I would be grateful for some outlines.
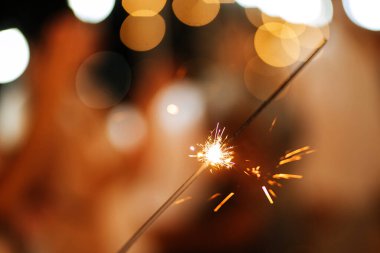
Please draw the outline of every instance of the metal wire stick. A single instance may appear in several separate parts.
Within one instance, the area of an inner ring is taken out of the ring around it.
[[[308,58],[304,63],[303,63],[293,72],[291,74],[270,96],[264,101],[262,103],[243,123],[231,136],[228,141],[230,142],[231,141],[242,133],[259,114],[278,97],[289,84],[297,75],[317,54],[325,45],[327,41],[328,40],[324,39],[321,45],[317,48],[315,50]]]
[[[200,175],[208,166],[205,162],[201,167],[182,184],[168,199],[146,222],[142,225],[122,247],[117,253],[126,253],[143,234],[163,213],[165,211],[174,203],[177,199]],[[265,100],[246,120],[232,135],[228,140],[228,143],[242,133],[257,116],[283,91],[300,71],[310,62],[325,45],[328,42],[325,39],[322,44],[309,56],[309,58],[296,69],[272,94],[272,95]]]
[[[186,189],[191,185],[208,166],[207,164],[204,164],[193,174],[175,191],[161,207],[146,221],[132,236],[122,247],[117,253],[124,253],[128,251],[133,245],[141,236],[155,221],[158,218],[162,215],[164,211],[168,209]]]

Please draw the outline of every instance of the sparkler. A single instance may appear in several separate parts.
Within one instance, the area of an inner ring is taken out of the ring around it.
[[[198,170],[185,181],[168,199],[142,226],[135,232],[132,236],[122,247],[118,252],[119,253],[124,253],[128,251],[133,245],[150,226],[154,223],[156,219],[160,217],[177,199],[199,176],[209,165],[205,163],[200,166]]]
[[[323,40],[320,46],[309,56],[307,60],[303,63],[272,93],[240,126],[233,134],[230,138],[223,137],[224,129],[220,130],[218,126],[207,139],[206,143],[197,145],[202,149],[194,156],[203,164],[168,198],[168,200],[135,232],[132,236],[122,247],[117,253],[125,253],[131,248],[136,241],[154,222],[158,218],[165,212],[190,185],[209,167],[212,173],[212,169],[231,168],[235,164],[232,162],[233,156],[233,147],[228,144],[243,132],[258,115],[272,102],[278,97],[294,78],[317,54],[326,44],[328,40]],[[273,201],[269,193],[275,194],[272,189],[267,190],[266,186],[261,186],[271,204]],[[269,179],[267,184],[280,186],[282,185],[275,180]],[[252,170],[258,179],[261,175],[259,171],[260,167],[257,167],[256,170]],[[233,192],[222,201],[222,205],[232,197]],[[194,152],[195,148],[190,147]]]
[[[191,157],[196,157],[203,164],[193,173],[168,199],[146,222],[142,225],[122,247],[117,253],[124,253],[128,251],[133,245],[136,241],[154,222],[158,218],[174,203],[175,203],[178,198],[207,168],[214,169],[219,169],[223,167],[232,168],[233,164],[233,152],[232,147],[227,144],[227,136],[223,136],[225,129],[220,130],[218,124],[216,129],[212,131],[205,144],[199,144],[200,150],[196,155]]]
[[[211,171],[212,173],[212,169],[231,168],[235,164],[232,162],[233,156],[233,147],[228,145],[227,141],[227,136],[223,136],[225,128],[219,130],[219,125],[218,123],[216,129],[212,131],[210,137],[209,135],[205,143],[206,144],[198,144],[200,151],[195,155],[188,155],[191,157],[196,157],[199,161],[210,165]],[[196,149],[190,149],[194,151]]]

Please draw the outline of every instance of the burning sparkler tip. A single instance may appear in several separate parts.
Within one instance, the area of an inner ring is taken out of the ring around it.
[[[190,156],[195,157],[200,161],[206,164],[211,165],[212,168],[216,168],[218,169],[223,167],[227,168],[231,168],[234,164],[232,161],[234,157],[233,156],[234,153],[232,149],[233,147],[228,145],[227,140],[227,136],[223,136],[224,134],[225,128],[221,129],[219,127],[219,122],[216,127],[211,133],[206,140],[205,144],[198,144],[200,151],[195,155]]]

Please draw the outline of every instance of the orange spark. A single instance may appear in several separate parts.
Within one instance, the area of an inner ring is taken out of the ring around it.
[[[303,152],[311,150],[311,147],[310,146],[307,146],[300,148],[290,152],[285,155],[285,158],[288,158],[295,155],[300,153]]]
[[[262,186],[262,190],[263,190],[267,198],[271,205],[272,204],[274,203],[266,187],[264,186]]]
[[[209,201],[214,199],[221,195],[220,193],[216,193],[212,195],[209,199]]]
[[[275,117],[271,124],[271,126],[269,130],[269,132],[273,132],[272,131],[277,121],[277,117]]]
[[[280,161],[278,165],[280,166],[288,163],[301,160],[303,158],[299,155],[295,156],[293,156],[289,158],[281,160]]]
[[[285,174],[279,173],[281,174],[276,174],[272,176],[273,178],[278,179],[302,179],[303,177],[302,175],[290,174]]]
[[[214,212],[218,212],[219,209],[231,198],[234,194],[234,192],[232,192],[224,199],[215,207]]]
[[[269,193],[274,197],[278,197],[277,196],[273,190],[272,189],[268,189]]]
[[[177,200],[177,201],[174,202],[174,205],[182,204],[183,203],[193,198],[190,196],[189,196],[182,198]]]
[[[253,175],[257,177],[259,179],[261,177],[260,166],[258,166],[254,168],[247,168],[244,172],[245,174],[249,176]]]
[[[270,180],[266,181],[269,182],[267,183],[273,186],[282,187],[282,184],[281,184],[274,180]]]

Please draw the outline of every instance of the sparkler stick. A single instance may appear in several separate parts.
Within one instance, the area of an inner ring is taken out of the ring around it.
[[[216,129],[212,131],[210,136],[207,139],[205,144],[198,146],[202,148],[195,156],[191,155],[191,157],[197,157],[200,162],[202,162],[202,166],[180,186],[156,212],[142,225],[122,247],[117,253],[124,253],[128,251],[133,245],[136,241],[154,222],[158,218],[164,213],[191,184],[199,177],[202,172],[206,170],[209,166],[215,169],[222,167],[231,168],[233,164],[232,160],[234,152],[232,151],[232,147],[227,145],[226,139],[223,135],[225,129],[219,129],[219,125],[217,125]]]
[[[168,199],[142,226],[135,232],[132,236],[122,247],[118,252],[119,253],[124,253],[128,251],[133,245],[149,227],[153,224],[155,220],[161,216],[163,212],[167,210],[177,199],[199,176],[208,166],[209,165],[205,163],[186,180]]]
[[[233,154],[232,147],[227,145],[232,140],[242,133],[258,115],[285,89],[294,78],[315,56],[324,46],[328,40],[324,40],[322,44],[311,54],[307,60],[303,63],[276,89],[273,94],[260,105],[232,135],[229,139],[223,137],[224,129],[222,130],[218,129],[218,126],[207,140],[205,144],[199,146],[203,149],[194,157],[197,157],[199,161],[203,162],[202,166],[180,186],[156,212],[142,225],[122,247],[117,253],[126,253],[143,234],[179,197],[200,175],[207,167],[211,166],[214,168],[224,167],[229,168],[233,166],[232,158],[233,160]],[[264,185],[262,188],[271,204],[273,204],[273,201]],[[234,195],[232,193],[220,204],[223,204]]]
[[[320,46],[317,48],[315,50],[307,59],[304,63],[303,63],[293,72],[290,75],[271,95],[264,101],[262,103],[246,120],[232,135],[229,140],[229,142],[231,141],[243,132],[258,115],[275,99],[280,95],[289,84],[297,75],[317,54],[326,44],[328,40],[324,39]]]

